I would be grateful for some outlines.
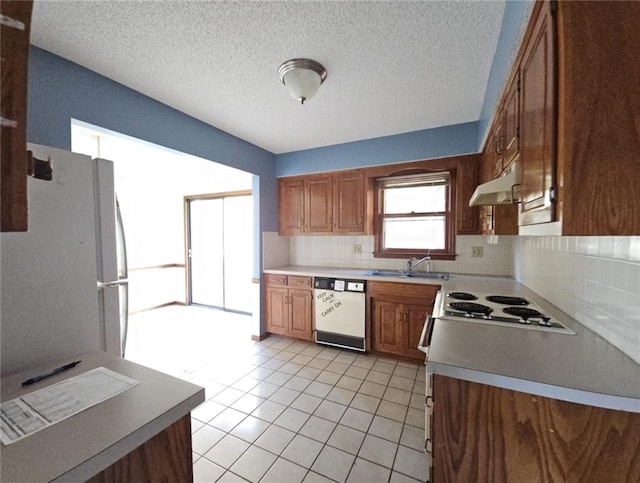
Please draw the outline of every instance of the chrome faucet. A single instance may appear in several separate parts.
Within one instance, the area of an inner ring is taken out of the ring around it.
[[[430,257],[431,256],[427,255],[426,256],[418,260],[418,259],[414,257],[407,261],[407,271],[409,272],[413,271],[416,267],[423,263],[425,263],[425,270],[428,274],[430,271]]]

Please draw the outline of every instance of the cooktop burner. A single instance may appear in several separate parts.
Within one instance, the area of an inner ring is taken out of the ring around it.
[[[481,314],[488,315],[492,313],[493,309],[485,305],[475,303],[467,302],[453,302],[448,305],[452,308],[459,311],[470,314]]]
[[[472,294],[464,292],[451,292],[447,295],[451,298],[459,300],[477,300],[478,297]]]
[[[521,305],[519,306],[529,305],[529,301],[521,297],[506,296],[496,295],[492,295],[485,297],[488,301],[500,304],[508,305],[512,306]]]
[[[520,317],[524,319],[532,318],[540,318],[544,317],[543,314],[536,310],[524,307],[508,307],[503,309],[503,312],[512,315]]]
[[[525,298],[519,296],[499,295],[488,295],[481,293],[455,292],[449,292],[442,299],[440,313],[440,318],[474,321],[492,325],[518,327],[533,330],[549,331],[567,334],[574,334],[576,333],[551,317],[540,307]]]

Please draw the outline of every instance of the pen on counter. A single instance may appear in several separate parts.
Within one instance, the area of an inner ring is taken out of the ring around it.
[[[44,379],[55,375],[65,371],[74,367],[82,361],[75,361],[57,368],[48,373],[42,374],[26,380],[22,384],[23,386],[30,385],[40,381]]]

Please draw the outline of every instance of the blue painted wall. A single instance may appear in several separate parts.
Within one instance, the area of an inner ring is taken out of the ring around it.
[[[520,28],[523,18],[530,14],[532,0],[506,0],[504,15],[488,82],[479,122],[478,135],[478,151],[482,144],[492,116],[510,70],[512,60],[518,47]]]
[[[71,122],[72,118],[163,146],[256,174],[253,181],[254,203],[259,206],[255,222],[255,239],[254,274],[258,277],[261,271],[261,231],[277,231],[277,185],[275,175],[275,156],[269,152],[191,117],[83,67],[31,45],[29,61],[27,137],[30,142],[71,150]]]
[[[379,165],[450,156],[477,152],[478,122],[467,123],[376,138],[276,155],[276,175],[279,177],[318,172]]]

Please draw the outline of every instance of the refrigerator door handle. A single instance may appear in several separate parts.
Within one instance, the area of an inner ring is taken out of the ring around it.
[[[103,289],[111,287],[115,287],[119,286],[128,285],[129,282],[128,279],[122,279],[120,280],[113,281],[107,282],[97,282],[97,285],[98,289]]]

